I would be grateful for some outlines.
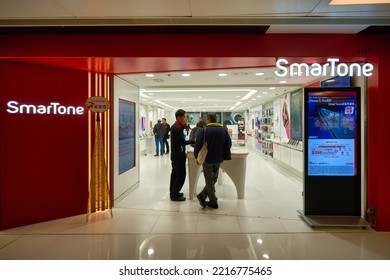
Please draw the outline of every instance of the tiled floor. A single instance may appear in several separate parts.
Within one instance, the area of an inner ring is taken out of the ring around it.
[[[222,185],[217,185],[217,195],[219,199],[219,209],[202,209],[196,200],[181,202],[170,202],[168,188],[170,172],[170,163],[169,156],[158,157],[148,156],[141,158],[141,180],[139,185],[118,200],[114,209],[112,219],[108,212],[92,214],[88,224],[84,215],[17,228],[0,232],[0,259],[269,259],[390,259],[390,233],[378,233],[372,230],[352,229],[313,229],[305,224],[296,214],[296,210],[302,208],[302,182],[298,178],[252,151],[248,157],[245,199],[238,200],[233,183],[226,174],[222,175]],[[205,180],[201,177],[198,188],[199,192]],[[183,190],[188,197],[188,180]]]

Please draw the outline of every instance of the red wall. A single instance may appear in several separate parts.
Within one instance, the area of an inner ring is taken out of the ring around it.
[[[86,212],[88,193],[88,119],[86,111],[82,116],[54,115],[13,114],[6,112],[7,102],[13,100],[26,104],[47,105],[51,102],[58,102],[62,105],[69,106],[83,106],[88,93],[86,72],[74,70],[5,62],[0,62],[0,173],[0,229],[4,229],[39,222],[80,214]]]
[[[115,72],[116,66],[121,63],[121,58],[127,58],[126,72],[137,72],[141,69],[139,64],[146,62],[145,68],[157,71],[170,71],[192,69],[201,69],[205,65],[209,68],[240,67],[248,67],[247,58],[270,57],[329,57],[364,58],[375,64],[376,70],[374,76],[369,78],[368,119],[368,205],[376,208],[377,222],[377,229],[383,231],[390,231],[390,208],[389,167],[390,151],[388,144],[389,134],[387,113],[390,102],[390,84],[388,80],[390,76],[390,57],[388,53],[388,47],[390,43],[390,35],[263,35],[249,34],[135,34],[129,35],[122,34],[118,35],[6,35],[0,36],[0,57],[13,58],[34,58],[35,63],[40,58],[46,58],[42,63],[48,63],[47,58],[55,57],[69,58],[75,63],[65,63],[57,60],[48,64],[85,69]],[[171,63],[172,57],[180,60],[183,64]],[[246,57],[241,65],[239,57]],[[155,57],[154,59],[142,60],[141,58]],[[94,59],[96,58],[115,58],[113,59]],[[129,58],[135,58],[131,64]],[[206,65],[204,57],[208,59]],[[121,72],[125,68],[121,65]]]

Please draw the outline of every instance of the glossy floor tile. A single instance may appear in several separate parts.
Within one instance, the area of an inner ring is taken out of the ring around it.
[[[313,260],[330,259],[341,260],[390,259],[390,233],[317,233],[295,234],[290,233],[258,234],[129,234],[59,235],[25,235],[4,247],[0,251],[0,259],[9,259],[13,260],[22,259],[106,259],[185,259],[189,260],[204,259],[235,259],[239,260],[252,259],[273,259],[277,260],[284,259],[306,259]]]
[[[227,174],[220,172],[221,181],[216,187],[219,209],[202,208],[196,199],[183,202],[172,202],[169,198],[169,181],[171,169],[169,156],[157,157],[142,155],[140,165],[140,182],[116,201],[111,217],[110,212],[102,212],[93,214],[88,217],[83,215],[1,231],[0,236],[0,259],[244,259],[390,259],[390,233],[379,233],[370,229],[320,228],[310,228],[297,214],[297,210],[302,208],[302,180],[252,151],[248,156],[245,199],[237,199],[236,189]],[[202,173],[196,192],[200,192],[205,183]],[[189,193],[187,179],[182,190],[187,198]]]

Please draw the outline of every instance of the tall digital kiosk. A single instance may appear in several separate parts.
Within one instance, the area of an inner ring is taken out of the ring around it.
[[[360,113],[360,88],[351,87],[347,88],[306,88],[304,94],[305,151],[304,164],[304,210],[299,212],[304,220],[311,226],[358,226],[365,227],[369,224],[361,218],[361,148]]]

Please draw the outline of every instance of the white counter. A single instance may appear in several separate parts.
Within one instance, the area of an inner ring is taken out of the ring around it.
[[[240,199],[244,198],[245,190],[246,166],[246,159],[249,153],[246,149],[241,149],[231,148],[232,160],[225,161],[221,164],[220,168],[224,170],[226,174],[230,177],[234,184],[236,188],[238,198]],[[189,199],[193,199],[195,196],[197,190],[198,180],[202,170],[201,165],[198,165],[194,156],[192,149],[186,152],[188,157],[189,181]],[[220,172],[218,177],[222,176],[222,172]]]

